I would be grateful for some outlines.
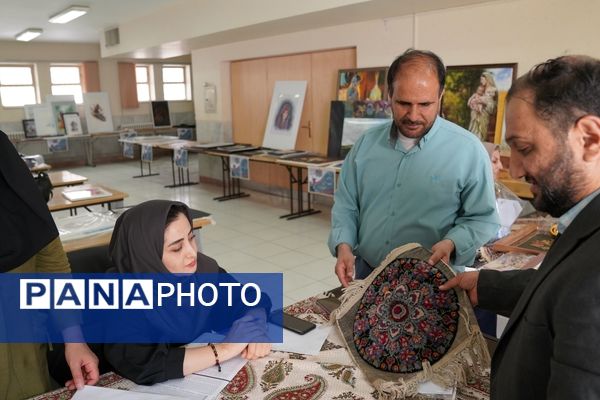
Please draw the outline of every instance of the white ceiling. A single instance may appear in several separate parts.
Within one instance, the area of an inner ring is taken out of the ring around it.
[[[45,32],[34,41],[67,42],[100,42],[100,36],[105,29],[115,27],[121,23],[138,17],[145,14],[155,12],[162,7],[175,1],[172,0],[37,0],[0,0],[0,40],[11,40],[19,33],[28,28],[41,28]],[[48,22],[49,17],[72,5],[90,6],[89,13],[67,24],[53,24]]]

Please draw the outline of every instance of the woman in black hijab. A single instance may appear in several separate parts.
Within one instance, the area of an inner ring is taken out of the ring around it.
[[[142,203],[122,214],[116,222],[109,248],[110,257],[117,271],[123,273],[174,273],[181,274],[214,273],[227,274],[213,259],[198,252],[188,207],[183,203],[164,200],[153,200]],[[151,384],[182,377],[215,365],[239,355],[247,359],[262,358],[270,352],[271,345],[263,343],[220,343],[200,347],[186,348],[179,344],[161,343],[157,344],[105,344],[105,355],[117,372],[139,384]],[[159,311],[152,310],[152,329],[158,329],[164,338],[174,337],[184,332],[189,335],[190,341],[204,333],[202,321],[207,320],[198,315],[167,314],[158,316]],[[266,312],[271,305],[261,302],[262,309],[227,311],[218,313],[220,322],[228,318],[233,325],[230,333],[235,330],[240,338],[240,331],[248,338],[253,336],[249,331],[255,329],[257,318],[266,323]]]
[[[29,170],[6,135],[0,131],[0,273],[70,273],[70,267],[58,235],[58,231],[45,202]],[[47,391],[51,389],[46,359],[46,345],[33,343],[0,344],[0,399],[21,399]],[[94,385],[98,380],[98,360],[85,343],[65,343],[65,356],[74,378],[65,384],[71,389],[83,387],[84,383]]]

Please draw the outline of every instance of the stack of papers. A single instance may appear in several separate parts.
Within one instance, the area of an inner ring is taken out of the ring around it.
[[[72,201],[76,201],[85,200],[104,197],[108,197],[112,195],[112,193],[102,188],[97,186],[87,185],[77,185],[79,186],[70,187],[63,190],[62,194],[67,200]]]

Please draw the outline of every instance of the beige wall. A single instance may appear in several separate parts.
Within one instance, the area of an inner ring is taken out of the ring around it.
[[[38,77],[38,83],[40,91],[40,98],[43,102],[46,95],[51,93],[49,67],[51,63],[69,62],[98,61],[99,65],[100,82],[101,90],[109,94],[111,109],[113,117],[147,115],[151,121],[150,103],[141,103],[139,108],[125,110],[121,108],[119,92],[119,85],[117,59],[101,59],[99,44],[48,43],[38,42],[22,43],[18,42],[0,41],[0,63],[7,62],[20,62],[35,63]],[[0,106],[0,123],[7,122],[21,121],[24,117],[23,107],[13,108],[4,108]],[[189,101],[170,102],[170,111],[174,113],[193,112],[193,102]],[[136,60],[140,63],[153,63],[157,60]],[[179,58],[177,62],[189,62],[189,58]],[[160,84],[160,78],[157,73],[156,81]],[[83,115],[83,109],[79,109],[80,114]]]
[[[229,61],[243,59],[326,49],[355,46],[357,50],[357,67],[389,65],[395,57],[409,47],[429,49],[439,54],[447,65],[455,65],[517,62],[520,75],[537,63],[558,55],[584,53],[600,58],[600,49],[595,39],[600,36],[600,25],[596,20],[600,12],[600,0],[514,0],[418,14],[413,16],[375,20],[306,31],[194,50],[192,56],[194,83],[194,103],[197,122],[204,121],[220,121],[226,128],[231,119],[229,71]],[[218,94],[218,110],[216,114],[205,114],[203,107],[203,82],[216,83]]]

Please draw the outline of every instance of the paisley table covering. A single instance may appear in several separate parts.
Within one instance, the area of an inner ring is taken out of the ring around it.
[[[325,342],[319,355],[309,356],[293,353],[273,352],[265,358],[248,362],[219,395],[218,400],[250,400],[254,399],[283,400],[299,399],[304,400],[379,400],[378,394],[360,370],[353,362],[343,344],[343,340],[337,330],[333,330]],[[309,298],[286,307],[286,312],[316,323],[327,323],[330,315],[315,302],[324,295]],[[489,398],[489,376],[473,376],[469,378],[469,385],[459,389],[457,398],[463,400],[484,400]],[[102,376],[99,386],[127,390],[136,385],[114,373],[109,373]],[[61,389],[35,397],[34,400],[70,400],[75,391]],[[412,396],[414,400],[431,400],[431,397]]]

